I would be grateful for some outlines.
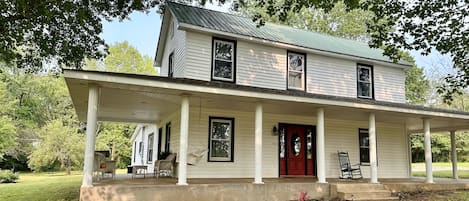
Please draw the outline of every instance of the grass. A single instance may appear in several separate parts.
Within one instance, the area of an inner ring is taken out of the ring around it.
[[[20,173],[20,178],[17,183],[5,184],[0,184],[0,200],[5,201],[35,200],[39,201],[56,200],[78,200],[82,177],[82,172],[72,172],[72,175],[68,176],[63,172],[58,173]]]
[[[443,171],[433,171],[433,177],[438,178],[452,178],[452,171],[450,170],[445,170]],[[460,170],[458,171],[459,175],[459,178],[462,179],[469,179],[469,170]],[[426,176],[426,172],[424,171],[414,171],[413,173],[412,171],[412,176],[419,177],[424,177]]]
[[[440,198],[435,200],[436,201],[469,201],[469,191],[458,191],[451,194],[444,198]]]
[[[447,167],[451,168],[452,166],[453,165],[449,162],[433,162],[432,165],[434,167]],[[469,168],[469,162],[458,162],[458,168],[463,168],[461,167]],[[423,162],[421,163],[412,163],[412,168],[420,167],[425,166],[425,163]]]
[[[13,201],[34,200],[36,201],[79,200],[79,193],[82,180],[82,171],[73,171],[69,177],[65,172],[47,173],[19,173],[20,178],[17,183],[5,184],[0,184],[0,201]],[[127,173],[127,169],[117,169],[116,174],[123,174]]]

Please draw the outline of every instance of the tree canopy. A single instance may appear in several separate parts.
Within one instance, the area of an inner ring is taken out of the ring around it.
[[[137,73],[149,75],[155,75],[156,73],[155,69],[153,66],[153,60],[147,55],[142,56],[138,50],[134,47],[130,45],[127,41],[116,43],[109,47],[109,53],[107,57],[101,60],[94,60],[88,59],[84,68],[90,70],[96,70],[112,72],[133,73],[133,74]]]
[[[0,60],[10,64],[15,63],[18,67],[33,71],[41,70],[44,62],[57,62],[59,66],[63,66],[81,68],[85,58],[98,59],[103,58],[107,52],[107,47],[100,35],[102,31],[102,20],[111,20],[115,18],[122,20],[127,18],[129,14],[135,11],[139,11],[146,12],[160,2],[159,0],[110,0],[104,1],[70,0],[56,1],[16,0],[0,1]]]

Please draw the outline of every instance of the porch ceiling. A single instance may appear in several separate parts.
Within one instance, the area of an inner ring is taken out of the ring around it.
[[[99,86],[98,121],[130,122],[135,123],[156,123],[164,117],[178,110],[181,102],[181,95],[185,94],[190,96],[190,102],[191,108],[204,107],[222,109],[228,109],[243,111],[255,111],[255,106],[258,102],[262,102],[265,113],[290,114],[310,116],[314,119],[316,115],[316,109],[320,107],[325,109],[325,117],[334,119],[367,121],[369,112],[375,112],[377,122],[399,123],[405,125],[410,132],[422,132],[422,118],[431,118],[431,131],[469,130],[469,113],[434,110],[427,109],[423,110],[386,106],[358,103],[342,103],[337,100],[329,100],[271,94],[259,92],[247,92],[239,90],[233,90],[217,87],[162,81],[155,77],[143,76],[147,79],[137,78],[133,75],[97,72],[65,70],[64,75],[78,116],[81,121],[86,121],[88,94],[88,85],[94,84]]]

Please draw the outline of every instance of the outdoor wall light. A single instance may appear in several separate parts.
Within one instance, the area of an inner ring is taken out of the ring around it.
[[[277,135],[278,133],[278,129],[276,125],[274,125],[272,129],[272,133],[273,135]]]

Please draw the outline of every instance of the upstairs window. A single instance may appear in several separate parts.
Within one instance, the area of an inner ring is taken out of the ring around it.
[[[212,66],[212,80],[217,80],[221,81],[234,82],[235,76],[235,58],[236,46],[235,41],[230,41],[218,39],[213,39],[212,59],[213,57]]]
[[[287,55],[288,63],[287,61],[288,75],[287,79],[288,85],[288,89],[292,89],[303,90],[305,89],[305,66],[306,58],[305,54],[296,53],[290,52],[288,52]]]
[[[372,66],[365,65],[361,64],[360,63],[357,67],[357,95],[359,98],[363,98],[372,99],[373,97],[373,71]]]
[[[168,58],[168,77],[172,78],[173,77],[174,67],[174,62],[173,57],[174,53],[171,53]]]

